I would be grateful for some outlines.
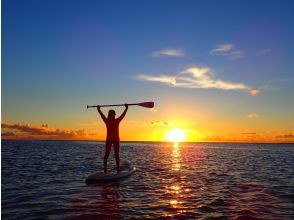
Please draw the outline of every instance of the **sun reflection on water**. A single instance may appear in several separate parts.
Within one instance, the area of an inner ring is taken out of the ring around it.
[[[172,159],[172,170],[175,171],[180,171],[181,166],[180,163],[181,157],[180,153],[179,144],[180,143],[176,142],[173,144]]]
[[[178,205],[180,205],[184,202],[177,200],[171,200],[170,203],[173,208],[179,208]]]
[[[186,199],[191,191],[191,190],[186,184],[186,177],[181,171],[182,167],[181,166],[182,161],[181,148],[180,143],[176,142],[174,142],[172,147],[171,158],[172,163],[171,166],[172,175],[177,175],[173,177],[173,181],[167,186],[166,187],[166,193],[170,195],[171,197],[168,201],[168,202],[172,209],[174,209],[177,214],[185,212],[185,197]]]

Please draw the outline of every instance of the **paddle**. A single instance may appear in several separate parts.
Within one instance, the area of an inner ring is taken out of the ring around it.
[[[143,107],[149,108],[153,108],[154,106],[154,102],[143,102],[141,103],[137,103],[127,104],[128,106],[133,105],[137,105]],[[117,104],[115,105],[99,105],[100,107],[104,107],[119,106],[123,106],[126,104]],[[88,106],[87,104],[87,108],[98,107],[98,105],[92,106]]]

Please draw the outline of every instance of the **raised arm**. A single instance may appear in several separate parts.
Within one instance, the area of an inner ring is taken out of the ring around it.
[[[97,109],[101,117],[106,124],[107,119],[103,113],[100,108],[100,106],[97,106]]]
[[[116,119],[120,121],[121,121],[125,116],[127,112],[128,108],[128,104],[125,104],[125,109],[123,113]]]

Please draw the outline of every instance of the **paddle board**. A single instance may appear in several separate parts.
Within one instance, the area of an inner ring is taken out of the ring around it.
[[[96,172],[92,174],[86,178],[86,182],[87,184],[91,183],[104,182],[118,181],[121,180],[121,179],[129,176],[136,171],[136,169],[129,161],[125,160],[121,160],[120,169],[122,170],[118,173],[115,172],[117,171],[110,172],[106,174],[102,171]]]

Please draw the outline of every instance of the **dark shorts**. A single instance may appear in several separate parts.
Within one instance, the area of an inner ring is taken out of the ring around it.
[[[108,145],[113,145],[111,144],[115,145],[119,145],[120,141],[121,140],[113,140],[109,139],[109,141],[107,138],[106,143]]]
[[[112,145],[114,149],[114,151],[117,155],[119,152],[120,145],[120,141],[118,140],[106,140],[105,151],[105,152],[108,156],[111,150]]]

